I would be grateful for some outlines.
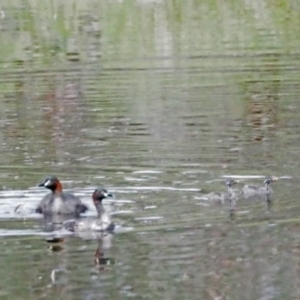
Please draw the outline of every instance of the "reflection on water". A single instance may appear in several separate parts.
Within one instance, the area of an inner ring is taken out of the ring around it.
[[[0,11],[1,58],[0,69],[0,137],[1,165],[0,206],[1,296],[14,298],[97,299],[138,298],[163,299],[298,299],[299,225],[299,117],[299,4],[295,1],[284,1],[279,6],[263,0],[241,2],[199,1],[63,1],[57,0],[47,3],[35,0],[28,2],[3,2]],[[82,218],[97,216],[90,195],[99,184],[105,186],[117,197],[104,203],[117,225],[115,235],[101,236],[97,233],[72,234],[35,214],[35,206],[46,192],[36,187],[43,177],[54,174],[60,178],[65,188],[79,196],[90,209]],[[212,192],[225,191],[224,179],[229,177],[241,180],[234,189],[238,196],[234,217],[230,218],[228,205],[212,205],[202,197]],[[244,185],[263,186],[263,178],[270,174],[281,178],[272,185],[274,192],[268,197],[241,198],[240,191]]]

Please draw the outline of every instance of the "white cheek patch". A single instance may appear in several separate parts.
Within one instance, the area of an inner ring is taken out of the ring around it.
[[[50,179],[49,181],[48,179],[44,184],[45,187],[49,186],[51,183]]]
[[[108,197],[108,193],[104,192],[103,191],[103,196],[107,198]]]

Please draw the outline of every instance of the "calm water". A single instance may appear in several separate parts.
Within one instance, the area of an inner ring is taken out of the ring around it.
[[[130,1],[30,1],[1,1],[0,14],[1,57],[0,62],[0,175],[1,181],[0,208],[0,299],[250,299],[299,299],[300,233],[299,172],[300,127],[299,123],[300,67],[300,6],[298,1],[289,0],[219,1],[134,0]],[[96,186],[104,184],[116,197],[104,204],[112,212],[117,229],[113,236],[90,235],[74,236],[43,223],[40,216],[34,213],[34,208],[46,191],[35,186],[48,174],[57,174],[66,189],[73,191],[91,208],[86,217],[95,215],[90,196]],[[210,205],[201,199],[204,193],[225,191],[224,178],[231,176],[242,181],[235,187],[240,190],[244,184],[262,185],[264,176],[270,174],[281,178],[273,185],[272,205],[269,209],[264,201],[239,199],[234,218],[230,218],[227,206]],[[54,238],[62,238],[61,243],[47,243]]]

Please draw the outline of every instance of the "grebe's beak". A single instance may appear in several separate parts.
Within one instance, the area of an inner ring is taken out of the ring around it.
[[[47,187],[51,184],[51,180],[48,179],[46,180],[42,183],[37,186],[39,187]]]
[[[277,177],[272,177],[272,180],[275,181],[279,180],[279,178]]]
[[[113,197],[113,194],[109,193],[103,193],[103,195],[105,198],[109,197]]]

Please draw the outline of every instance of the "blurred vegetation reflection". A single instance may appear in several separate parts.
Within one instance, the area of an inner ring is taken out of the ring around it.
[[[126,199],[123,209],[134,213],[117,221],[138,228],[136,232],[116,235],[108,256],[116,263],[108,268],[94,268],[94,254],[98,242],[67,238],[62,251],[55,253],[48,251],[42,238],[27,236],[9,236],[6,230],[38,229],[37,222],[25,220],[3,220],[0,226],[5,236],[0,244],[3,253],[1,295],[21,299],[66,297],[72,299],[107,299],[120,297],[186,299],[299,299],[298,278],[298,184],[287,180],[276,183],[277,195],[270,213],[262,203],[242,203],[237,205],[240,215],[232,223],[224,210],[207,208],[195,200],[200,188],[208,192],[219,189],[220,177],[230,174],[291,176],[299,179],[299,96],[300,2],[295,0],[204,1],[200,0],[132,0],[2,1],[0,7],[0,131],[1,201],[2,213],[14,210],[15,205],[37,200],[27,194],[44,176],[54,174],[90,201],[90,190],[99,184],[116,187],[118,197]],[[58,270],[58,284],[52,284],[50,278],[52,270]],[[7,194],[12,190],[20,193]],[[170,190],[159,190],[163,186]]]

